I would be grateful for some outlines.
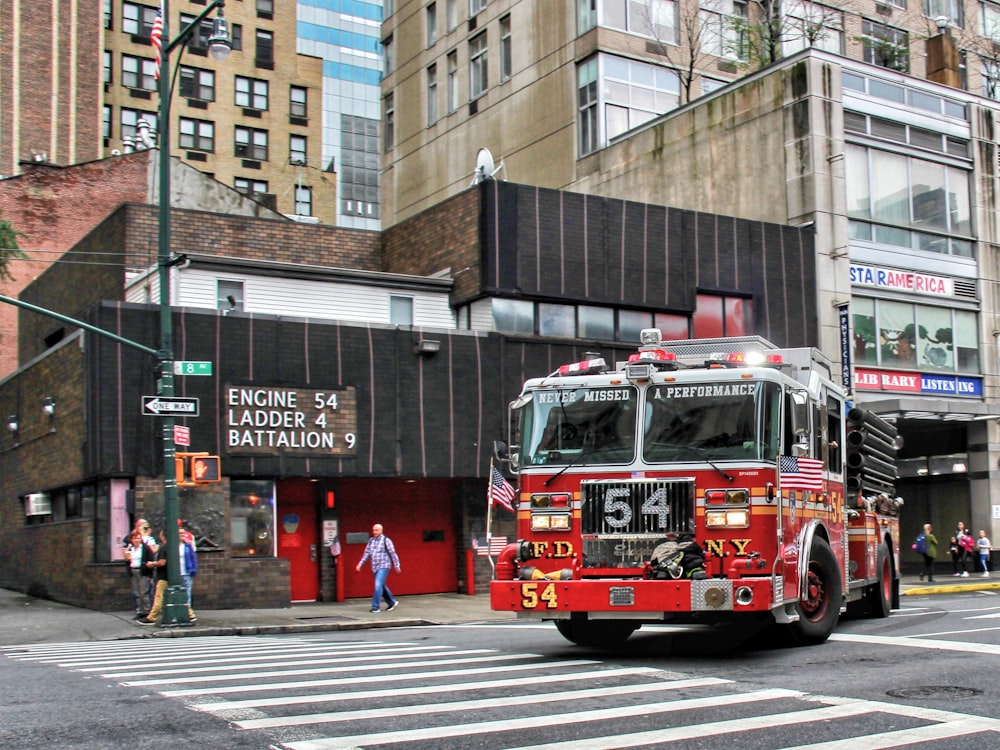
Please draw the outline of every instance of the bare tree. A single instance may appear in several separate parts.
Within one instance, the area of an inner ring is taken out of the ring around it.
[[[788,46],[798,49],[817,45],[832,33],[843,32],[843,16],[848,7],[842,2],[837,9],[805,0],[748,0],[746,17],[730,16],[732,33],[729,52],[735,54],[745,67],[756,69],[767,67],[783,57]]]
[[[697,3],[677,3],[677,13],[673,39],[665,39],[654,13],[654,0],[640,0],[641,4],[638,9],[646,33],[652,37],[657,53],[664,56],[678,74],[681,90],[680,103],[685,104],[692,99],[693,86],[700,64],[710,57],[702,52],[706,31]],[[633,0],[632,5],[637,3]]]

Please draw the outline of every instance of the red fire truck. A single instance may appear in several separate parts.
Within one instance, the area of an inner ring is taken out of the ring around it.
[[[643,624],[743,622],[784,629],[795,642],[814,645],[827,639],[845,610],[882,618],[898,605],[899,509],[903,501],[895,495],[897,434],[892,424],[852,404],[832,376],[831,363],[813,348],[779,349],[758,337],[662,342],[658,329],[647,329],[636,352],[612,369],[598,356],[563,366],[549,376],[529,380],[510,408],[509,442],[498,442],[495,453],[517,476],[517,539],[499,554],[490,588],[491,606],[530,619],[553,620],[562,636],[582,646],[620,644]]]

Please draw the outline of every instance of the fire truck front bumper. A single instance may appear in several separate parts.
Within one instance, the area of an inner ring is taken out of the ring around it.
[[[576,612],[585,613],[592,619],[615,619],[668,620],[685,613],[709,614],[714,613],[749,613],[770,611],[775,604],[775,581],[769,577],[736,579],[667,580],[597,579],[575,580],[492,581],[490,586],[491,608],[498,611],[513,611],[520,617],[534,619],[564,619]]]

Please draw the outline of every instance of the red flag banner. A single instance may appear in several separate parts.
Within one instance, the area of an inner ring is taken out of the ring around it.
[[[822,474],[823,464],[821,460],[802,457],[788,456],[779,456],[779,463],[780,472],[779,479],[781,489],[798,490],[809,490],[817,492],[822,492]]]
[[[156,80],[159,80],[160,75],[162,48],[163,18],[162,3],[157,11],[156,17],[152,25],[150,35],[150,41],[155,50],[155,68],[154,75]]]
[[[512,485],[506,481],[500,472],[496,467],[491,467],[491,476],[489,488],[489,498],[490,502],[494,507],[501,506],[514,514],[513,501],[516,495],[516,491]]]

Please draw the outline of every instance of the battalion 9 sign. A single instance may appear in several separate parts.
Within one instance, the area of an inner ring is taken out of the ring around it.
[[[229,385],[224,390],[224,422],[227,452],[231,454],[263,454],[275,452],[298,454],[324,454],[342,456],[355,456],[357,421],[356,393],[354,388],[322,389],[240,386]]]

